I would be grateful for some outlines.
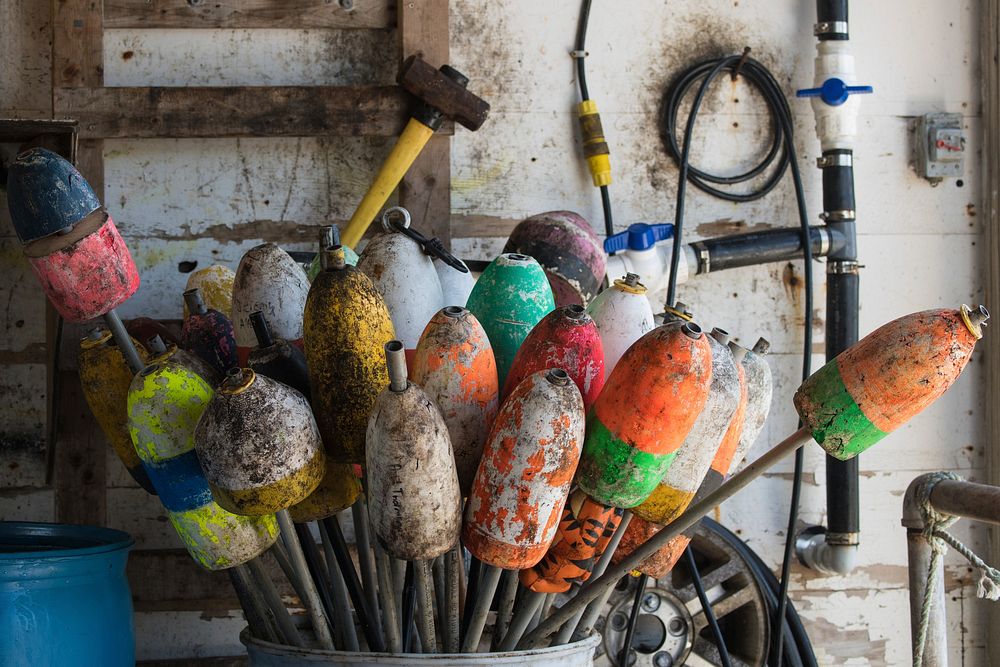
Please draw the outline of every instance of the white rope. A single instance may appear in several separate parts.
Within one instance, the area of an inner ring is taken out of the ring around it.
[[[960,518],[937,511],[930,502],[931,491],[938,482],[946,480],[962,481],[962,477],[950,472],[937,472],[925,476],[923,481],[916,490],[916,500],[922,515],[924,526],[923,534],[933,552],[927,574],[913,661],[914,667],[922,667],[923,657],[928,630],[930,611],[934,595],[936,580],[935,574],[949,545],[969,561],[980,573],[977,591],[977,597],[995,601],[1000,599],[1000,571],[988,565],[968,547],[945,530]]]

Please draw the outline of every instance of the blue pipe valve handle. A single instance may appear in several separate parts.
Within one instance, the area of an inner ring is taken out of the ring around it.
[[[845,103],[850,95],[859,94],[873,94],[873,87],[865,85],[855,86],[849,86],[843,80],[834,77],[826,80],[820,88],[810,88],[797,90],[796,96],[800,98],[813,97],[820,97],[824,103],[830,106],[839,106]]]
[[[674,224],[658,224],[636,223],[629,226],[627,230],[608,237],[603,242],[605,252],[612,254],[624,250],[647,250],[660,241],[672,238],[674,230]]]

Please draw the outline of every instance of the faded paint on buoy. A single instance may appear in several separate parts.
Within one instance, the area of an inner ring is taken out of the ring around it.
[[[703,408],[661,481],[647,499],[632,510],[635,515],[653,523],[668,524],[685,510],[705,477],[718,451],[741,402],[741,386],[739,369],[730,350],[725,343],[716,338],[714,334],[707,337],[712,357],[711,385]]]
[[[629,274],[624,278],[615,280],[612,286],[596,295],[587,306],[587,312],[595,322],[601,338],[605,361],[605,375],[608,377],[627,349],[636,341],[654,328],[655,324],[652,308],[646,296],[646,287],[639,283],[637,274]]]
[[[497,365],[500,387],[504,385],[508,371],[520,346],[531,330],[543,317],[556,308],[552,292],[544,272],[538,262],[526,255],[512,253],[500,255],[489,264],[476,283],[468,299],[467,307],[477,318],[488,335]]]
[[[563,370],[555,369],[531,375],[520,384],[502,406],[483,451],[483,455],[466,505],[463,538],[464,545],[482,562],[505,569],[522,569],[534,566],[544,555],[555,536],[559,521],[577,466],[583,441],[585,421],[581,393]]]
[[[760,338],[751,350],[744,350],[744,357],[741,364],[745,373],[748,396],[744,426],[733,459],[733,465],[739,465],[747,455],[762,431],[771,406],[773,387],[773,383],[771,370],[765,358],[770,346],[766,339]],[[731,349],[735,346],[734,342],[730,344]]]
[[[374,237],[364,249],[356,267],[370,278],[376,289],[382,296],[391,316],[396,338],[402,342],[407,353],[408,361],[412,361],[412,354],[427,323],[443,305],[443,297],[439,280],[431,259],[416,242],[400,233],[387,233]]]
[[[24,246],[24,252],[47,297],[62,317],[71,322],[81,322],[96,318],[119,306],[134,294],[140,283],[139,275],[129,251],[110,216],[102,209],[98,209],[82,220],[66,235],[51,235]]]
[[[501,396],[504,400],[524,378],[536,372],[552,368],[560,368],[567,372],[580,390],[584,403],[584,409],[589,410],[600,393],[604,384],[605,370],[602,342],[596,325],[581,305],[569,305],[560,307],[543,317],[524,340],[517,352],[509,371]]]
[[[232,297],[235,278],[235,272],[227,266],[217,264],[196,270],[189,274],[184,290],[199,289],[207,309],[215,309],[231,318],[232,310]],[[189,314],[187,304],[183,303],[183,318],[187,318]]]
[[[317,488],[325,474],[325,457],[318,430],[307,400],[298,392],[283,384],[256,374],[251,369],[233,369],[209,405],[197,429],[196,451],[216,502],[229,511],[239,514],[256,516],[270,514],[286,509],[303,500]]]
[[[127,402],[129,389],[133,376],[120,349],[116,345],[110,332],[105,329],[96,329],[91,334],[81,339],[78,361],[79,376],[85,399],[109,443],[135,481],[150,494],[156,492],[135,450],[129,430]],[[146,350],[136,341],[132,340],[143,362],[147,360]]]
[[[216,387],[222,382],[223,376],[211,366],[198,357],[172,344],[168,346],[158,336],[148,340],[146,346],[150,354],[150,364],[164,364],[168,362],[173,362],[187,369],[196,374],[212,387]]]
[[[465,272],[459,271],[445,263],[439,258],[434,258],[433,264],[438,276],[442,291],[442,306],[453,306],[466,307],[469,296],[476,283],[476,279],[470,271]],[[458,260],[464,267],[469,268],[462,260]]]
[[[15,231],[22,244],[27,244],[73,226],[101,207],[101,203],[89,184],[70,162],[52,151],[39,147],[34,147],[19,153],[10,165],[6,181],[8,208]]]
[[[529,217],[518,224],[512,232],[502,252],[521,253],[535,258],[544,269],[550,283],[557,306],[576,304],[586,306],[599,291],[605,278],[607,258],[601,243],[588,221],[578,214],[570,211],[553,211]]]
[[[345,264],[342,253],[330,251],[333,256],[326,269],[317,276],[309,292],[304,315],[305,339],[305,354],[309,370],[313,407],[328,456],[334,461],[359,464],[364,463],[365,436],[369,417],[379,394],[389,381],[384,359],[384,345],[394,338],[393,325],[384,301],[368,277],[359,270]]]
[[[968,362],[981,332],[981,325],[990,316],[984,307],[971,311],[964,305],[961,310],[943,309],[930,310],[904,316],[880,327],[829,362],[804,382],[794,394],[794,404],[804,424],[828,454],[843,461],[860,453],[920,412],[942,394],[957,378]]]
[[[185,301],[191,313],[183,323],[181,335],[183,347],[197,356],[210,365],[221,374],[238,365],[238,359],[232,322],[226,315],[216,310],[207,308],[198,287],[185,292]]]
[[[289,508],[289,514],[294,522],[299,523],[314,521],[329,517],[353,505],[362,492],[361,484],[352,464],[337,463],[328,459],[324,476],[317,488],[305,499]]]
[[[661,326],[646,334],[630,347],[611,374],[588,417],[587,436],[580,465],[579,486],[600,503],[628,509],[644,501],[663,477],[704,406],[710,388],[712,363],[710,346],[700,329],[694,323],[675,323]]]
[[[311,396],[307,364],[303,351],[280,338],[274,338],[262,313],[255,311],[250,317],[258,343],[251,351],[248,357],[248,367],[255,372],[288,385],[308,398]]]
[[[173,525],[192,558],[208,570],[224,569],[247,562],[270,548],[279,533],[274,516],[246,517],[230,513],[215,503],[194,449],[196,426],[213,394],[212,389],[197,375],[174,363],[152,364],[133,379],[128,398],[129,425],[136,452],[144,464]]]
[[[405,359],[391,359],[392,355],[404,356],[402,341],[392,341],[385,347],[392,384],[380,393],[371,414],[366,432],[366,479],[371,525],[381,545],[394,557],[405,560],[425,560],[437,557],[453,548],[458,541],[461,527],[461,496],[455,462],[446,424],[436,406],[419,386],[407,381]]]
[[[577,489],[570,496],[565,506],[556,536],[546,554],[533,568],[522,570],[519,575],[521,584],[535,592],[546,593],[567,592],[573,584],[581,584],[588,580],[594,565],[604,552],[619,524],[624,510],[599,503],[590,498],[581,490]]]
[[[309,282],[303,270],[283,249],[272,243],[264,243],[249,250],[240,261],[234,280],[231,317],[238,349],[240,364],[244,364],[256,340],[249,317],[252,312],[261,311],[267,319],[274,336],[283,338],[294,345],[300,345],[303,337],[303,311],[309,288]]]
[[[482,450],[498,412],[498,378],[496,365],[491,346],[485,331],[474,315],[464,308],[456,306],[448,306],[435,315],[427,325],[416,348],[410,374],[413,381],[420,386],[438,407],[447,426],[453,450],[462,494],[468,496],[482,455]]]

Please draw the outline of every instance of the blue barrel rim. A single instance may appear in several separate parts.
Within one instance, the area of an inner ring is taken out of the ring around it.
[[[98,526],[37,522],[13,521],[0,521],[0,563],[17,560],[85,557],[131,549],[136,542],[131,535],[123,531]],[[45,544],[44,548],[30,549],[31,545],[38,543]],[[26,546],[23,550],[11,548],[22,545]]]

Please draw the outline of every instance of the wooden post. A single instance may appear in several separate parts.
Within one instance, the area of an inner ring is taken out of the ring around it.
[[[55,519],[60,522],[105,525],[107,516],[106,487],[107,444],[85,401],[76,371],[56,368],[52,391],[57,392],[53,399],[55,427],[54,457]],[[55,104],[57,88],[99,87],[103,85],[103,2],[99,0],[52,0],[52,56],[53,116],[61,117],[61,109]],[[104,197],[103,140],[85,140],[78,143],[77,166],[103,202]],[[54,317],[47,317],[47,329],[58,325]],[[46,338],[58,346],[55,334],[50,332]],[[51,349],[50,360],[55,357]]]
[[[986,254],[986,303],[993,307],[1000,302],[1000,60],[1000,0],[988,0],[983,4],[981,25],[982,115],[983,123],[982,204]],[[987,484],[1000,485],[1000,413],[995,410],[985,410],[987,431],[986,446]],[[985,348],[986,404],[993,405],[1000,397],[1000,336],[986,336],[982,342]],[[987,651],[990,664],[1000,664],[1000,610],[990,606],[989,629],[987,633]],[[996,563],[1000,558],[1000,528],[993,526],[990,530],[990,562]]]
[[[450,136],[438,134],[432,137],[401,182],[399,188],[399,204],[411,212],[415,228],[426,234],[437,236],[450,249],[451,234],[450,163]],[[427,61],[437,67],[449,62],[449,0],[399,0],[397,16],[402,58],[418,53]]]

